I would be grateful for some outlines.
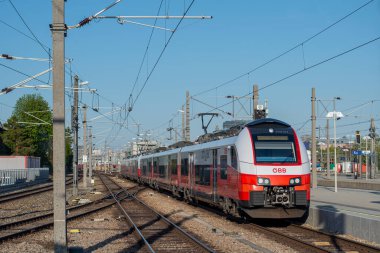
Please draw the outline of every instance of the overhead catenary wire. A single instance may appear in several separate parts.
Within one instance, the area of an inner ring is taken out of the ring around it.
[[[152,27],[151,31],[146,48],[141,62],[140,65],[136,78],[131,91],[130,95],[131,97],[133,93],[139,78],[141,71],[147,55],[150,45],[155,29],[153,28]],[[159,15],[160,11],[162,6],[163,0],[161,0],[161,2],[158,9],[157,15]],[[154,24],[155,26],[158,19],[156,18],[154,22]]]
[[[146,78],[141,89],[139,91],[137,95],[133,100],[133,101],[128,109],[128,113],[127,114],[126,119],[124,119],[124,124],[125,122],[129,116],[140,96],[142,92],[145,88],[152,75],[155,70],[171,40],[178,29],[184,18],[187,14],[188,12],[191,8],[195,1],[196,0],[192,0],[192,2],[190,3],[179,21],[168,39],[165,44],[154,64],[152,68]],[[132,97],[128,98],[131,99],[131,98]]]
[[[35,40],[47,54],[49,57],[50,59],[51,57],[50,51],[45,48],[45,47],[37,37],[26,22],[16,7],[11,0],[8,0],[9,2],[12,6],[15,11],[23,23],[29,31],[34,38]]]
[[[184,18],[185,17],[192,6],[194,4],[195,0],[192,0],[185,12],[177,24],[164,46],[160,54],[147,77],[143,85],[133,102],[133,105],[131,106],[134,106],[138,100],[142,92],[146,86],[149,80],[157,66],[171,40],[178,29]]]
[[[331,57],[327,58],[312,65],[306,68],[304,68],[291,74],[284,77],[276,81],[262,87],[258,89],[260,91],[268,88],[278,84],[286,80],[302,73],[319,66],[330,61],[361,48],[377,41],[380,39],[380,36],[377,37],[359,45],[352,48],[344,51]],[[231,101],[217,107],[216,106],[214,110],[222,108],[232,103],[232,101]],[[242,96],[247,96],[253,94],[253,92],[250,92]]]
[[[274,61],[291,52],[320,35],[344,20],[360,10],[374,1],[375,0],[370,0],[356,9],[352,11],[343,17],[311,36],[287,50],[280,54],[274,57],[254,68],[245,73],[242,74],[236,77],[222,83],[214,87],[197,93],[193,95],[193,97],[198,96],[203,94],[231,83],[258,70]]]

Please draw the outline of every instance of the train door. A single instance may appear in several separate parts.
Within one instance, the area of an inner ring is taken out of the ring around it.
[[[195,168],[194,163],[194,153],[189,153],[189,181],[191,194],[193,194],[193,189],[195,181],[194,177],[195,173],[194,168]]]
[[[213,173],[212,172],[213,177],[213,181],[212,179],[213,185],[213,201],[216,202],[217,202],[217,176],[218,164],[217,149],[213,149],[212,152],[212,157],[213,165],[212,169]]]

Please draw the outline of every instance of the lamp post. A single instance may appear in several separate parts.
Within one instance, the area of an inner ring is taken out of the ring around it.
[[[340,112],[338,112],[337,113],[335,104],[336,100],[340,100],[342,98],[338,97],[334,97],[333,102],[333,112],[329,112],[326,117],[329,118],[333,118],[334,128],[334,171],[335,177],[334,175],[335,186],[335,190],[333,191],[337,192],[337,161],[336,150],[337,146],[336,141],[336,120],[341,118],[345,116]]]
[[[366,148],[365,152],[366,160],[366,180],[368,180],[368,164],[369,166],[368,159],[368,140],[372,139],[368,136],[364,136],[363,139],[365,139],[366,143]]]

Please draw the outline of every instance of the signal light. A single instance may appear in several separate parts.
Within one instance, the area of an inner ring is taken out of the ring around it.
[[[356,135],[355,133],[356,137],[356,143],[359,144],[360,144],[361,140],[360,133],[360,131],[356,131]]]

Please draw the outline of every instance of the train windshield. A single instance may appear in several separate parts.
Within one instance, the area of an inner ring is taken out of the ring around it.
[[[290,129],[251,129],[255,158],[257,163],[297,163],[296,146],[294,140],[294,136],[293,131],[290,131]]]

